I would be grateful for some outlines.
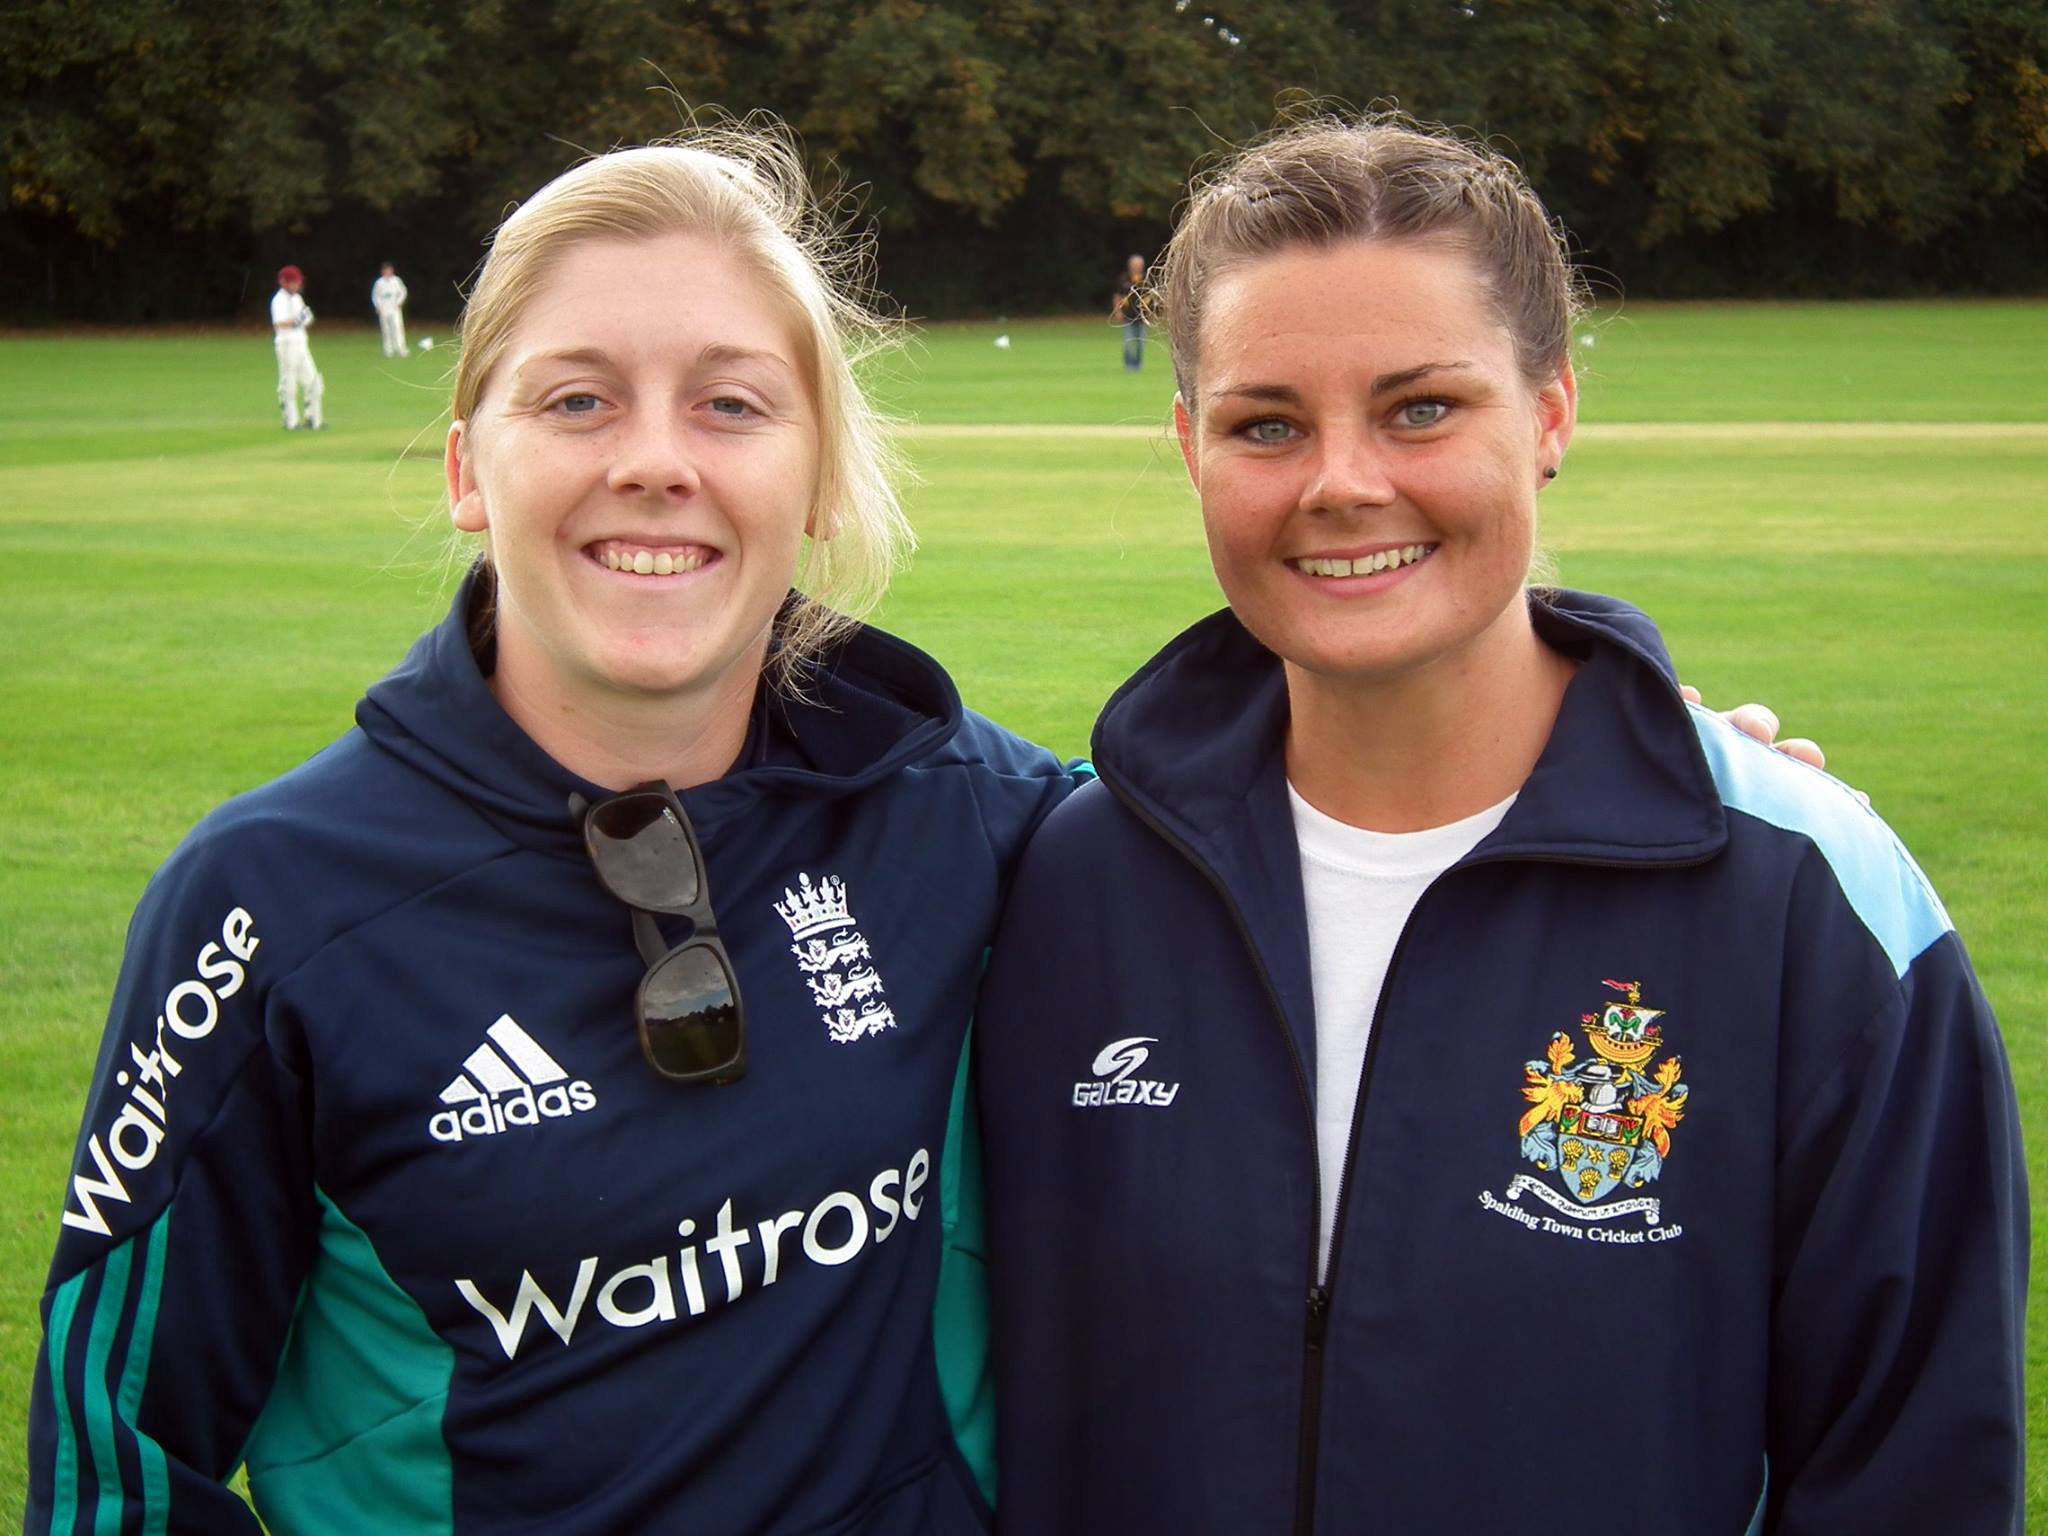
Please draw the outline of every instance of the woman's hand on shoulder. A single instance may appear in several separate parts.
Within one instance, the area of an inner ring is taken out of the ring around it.
[[[1719,713],[1741,731],[1787,755],[1816,768],[1826,768],[1825,754],[1817,743],[1808,738],[1792,738],[1782,741],[1776,739],[1781,724],[1774,710],[1761,703],[1747,703]],[[1703,703],[1699,690],[1682,684],[1680,693],[1689,703]]]
[[[1721,712],[1723,717],[1744,733],[1788,756],[1816,768],[1825,769],[1826,759],[1821,747],[1810,738],[1792,738],[1782,741],[1776,739],[1780,723],[1775,711],[1760,703],[1746,703],[1731,710]],[[1682,684],[1679,691],[1687,701],[1697,704],[1702,702],[1699,690]],[[1866,806],[1870,803],[1869,796],[1861,790],[1854,790]]]

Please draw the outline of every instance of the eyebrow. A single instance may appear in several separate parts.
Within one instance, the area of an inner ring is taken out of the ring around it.
[[[562,365],[581,366],[598,366],[608,361],[606,354],[599,350],[586,348],[555,351],[535,355],[522,361],[514,371],[515,378],[545,367]]]
[[[1435,373],[1474,371],[1477,365],[1464,361],[1437,361],[1422,364],[1412,368],[1378,376],[1373,382],[1372,393],[1378,394],[1404,387]]]
[[[697,358],[697,364],[760,363],[790,371],[793,365],[775,352],[723,343],[714,343],[702,349]],[[558,366],[599,367],[608,365],[613,361],[604,350],[592,348],[575,348],[541,353],[524,360],[515,371],[515,377],[536,369]]]
[[[769,350],[747,348],[725,343],[713,343],[701,351],[697,360],[701,363],[762,363],[788,371],[793,370],[791,362],[778,353]]]
[[[1414,367],[1377,376],[1371,382],[1370,393],[1377,395],[1402,388],[1436,373],[1472,371],[1477,365],[1462,361],[1432,361]],[[1238,399],[1277,404],[1298,404],[1301,397],[1293,387],[1282,384],[1252,383],[1214,392],[1213,399]]]

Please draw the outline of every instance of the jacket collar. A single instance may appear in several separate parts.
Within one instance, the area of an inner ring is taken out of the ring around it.
[[[1105,783],[1131,809],[1195,860],[1229,897],[1309,1063],[1313,1061],[1311,992],[1299,857],[1286,790],[1283,750],[1287,702],[1282,665],[1226,610],[1201,621],[1170,643],[1112,697],[1096,722],[1093,762]],[[1726,843],[1725,814],[1660,638],[1648,618],[1625,603],[1591,594],[1540,589],[1530,594],[1531,616],[1543,640],[1580,661],[1548,743],[1505,820],[1463,862],[1526,859],[1653,866],[1700,862]]]
[[[902,641],[865,625],[832,647],[807,675],[801,698],[760,690],[741,758],[726,775],[681,795],[694,823],[702,830],[754,806],[767,793],[836,798],[863,789],[946,743],[959,730],[964,713],[954,684],[934,660]],[[554,762],[499,706],[488,684],[489,647],[481,662],[470,639],[471,620],[488,580],[478,569],[466,576],[444,621],[417,641],[401,665],[371,688],[356,709],[357,724],[372,741],[469,804],[517,842],[580,856],[580,839],[567,809],[571,793],[593,800],[609,792]]]
[[[1479,848],[1484,853],[1606,862],[1689,863],[1717,852],[1726,836],[1721,804],[1659,635],[1647,617],[1625,603],[1591,594],[1545,589],[1530,593],[1531,616],[1543,640],[1580,661],[1550,739],[1506,820]],[[1201,621],[1170,643],[1113,696],[1098,719],[1092,744],[1095,765],[1124,798],[1194,848],[1226,840],[1248,799],[1272,800],[1267,780],[1282,777],[1277,807],[1286,808],[1282,752],[1287,706],[1283,667],[1226,610]]]
[[[1628,604],[1593,594],[1553,590],[1532,595],[1531,610],[1539,635],[1556,648],[1582,660],[1545,748],[1504,824],[1475,851],[1475,856],[1543,858],[1650,866],[1698,863],[1718,853],[1727,841],[1726,813],[1661,637],[1648,617]]]

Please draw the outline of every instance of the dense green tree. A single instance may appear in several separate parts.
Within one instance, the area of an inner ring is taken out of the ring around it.
[[[504,209],[581,152],[661,135],[695,110],[772,111],[796,128],[824,181],[848,187],[883,232],[884,275],[915,307],[1095,303],[1122,249],[1155,249],[1194,164],[1308,103],[1398,105],[1487,134],[1517,154],[1592,256],[1643,292],[2042,283],[2048,182],[2048,0],[1137,0],[183,0],[25,0],[0,13],[0,314],[171,316],[253,306],[272,260],[304,253],[340,276],[401,248],[418,293],[447,295]]]

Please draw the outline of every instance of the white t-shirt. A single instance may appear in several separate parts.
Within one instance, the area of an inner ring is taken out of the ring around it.
[[[395,274],[388,277],[380,276],[373,285],[372,292],[373,307],[379,311],[401,307],[407,299],[408,292],[402,280]]]
[[[1319,1275],[1327,1270],[1342,1172],[1369,1036],[1393,950],[1417,901],[1430,884],[1499,826],[1516,797],[1448,825],[1410,833],[1383,833],[1351,826],[1315,809],[1289,786],[1289,792],[1302,864],[1315,1018],[1316,1111],[1321,1190]]]
[[[274,333],[281,339],[304,337],[304,327],[311,323],[311,311],[301,295],[281,288],[274,294],[270,307]]]

